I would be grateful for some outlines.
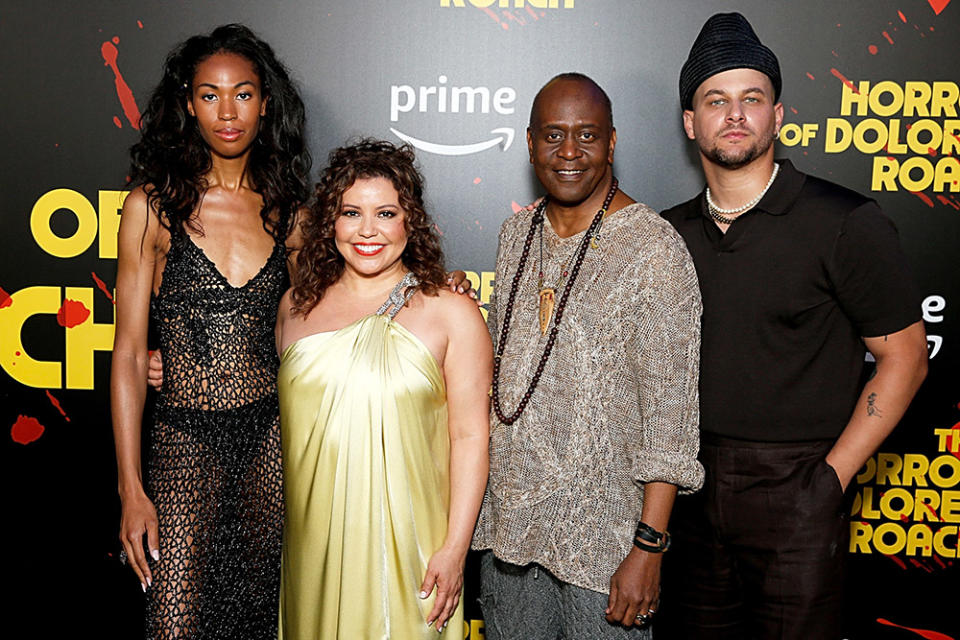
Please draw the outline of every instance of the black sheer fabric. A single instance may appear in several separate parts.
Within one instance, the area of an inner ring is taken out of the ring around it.
[[[159,521],[160,560],[153,563],[153,583],[147,592],[146,638],[276,639],[283,507],[278,405],[276,394],[277,359],[273,332],[279,300],[288,285],[283,246],[278,244],[261,270],[242,287],[233,287],[185,232],[174,232],[159,293],[152,301],[151,316],[159,331],[164,371],[163,387],[157,406],[148,476],[148,493],[156,507]]]

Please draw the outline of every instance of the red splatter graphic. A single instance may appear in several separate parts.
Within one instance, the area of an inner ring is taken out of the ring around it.
[[[885,556],[894,562],[894,563],[898,565],[901,569],[906,570],[907,568],[906,564],[901,559],[896,556],[892,555]]]
[[[797,114],[799,114],[798,113],[797,109],[791,106],[790,109],[792,113]]]
[[[868,46],[868,50],[871,55],[876,55],[878,52],[878,46],[872,44]]]
[[[20,356],[21,354],[22,353],[18,350],[16,351],[15,352],[15,356]]]
[[[110,301],[112,303],[115,305],[116,303],[110,291],[104,281],[99,278],[96,273],[92,271],[91,275],[96,285],[106,296]]]
[[[68,328],[74,327],[86,321],[90,314],[90,310],[85,307],[82,302],[65,299],[57,314],[57,321],[59,325]]]
[[[511,201],[511,206],[513,213],[517,213],[523,209],[523,207],[514,201]]]
[[[63,409],[60,403],[57,398],[53,396],[49,390],[45,390],[46,395],[51,403],[65,419],[67,422],[71,421],[69,417]]]
[[[482,11],[501,26],[505,30],[509,30],[509,25],[505,22],[501,22],[500,18],[496,14],[496,13],[487,7],[477,7]]]
[[[831,50],[831,54],[835,57],[839,58],[839,56],[835,50]]]
[[[932,208],[934,207],[933,201],[925,194],[921,192],[909,192],[921,199],[928,206]]]
[[[918,635],[927,640],[955,640],[953,637],[936,631],[913,628],[904,626],[894,623],[882,618],[878,618],[876,622],[882,625],[890,626],[913,632]]]
[[[480,177],[477,177],[473,179],[473,184],[480,184],[482,180],[481,179]]]
[[[928,151],[927,149],[928,154],[932,156],[936,156],[938,154],[937,153],[936,149],[932,147],[928,147]]]
[[[138,20],[137,21],[137,25],[139,29],[143,29],[143,25],[142,21]]]
[[[119,37],[117,36],[113,36],[115,37],[111,38],[112,42],[115,44],[119,44]]]
[[[903,23],[907,23],[907,20],[905,16],[902,11],[898,10],[898,15]]]
[[[933,520],[939,522],[940,519],[936,511],[929,503],[921,501],[921,505],[922,503],[930,513]]]
[[[22,415],[19,415],[11,429],[11,438],[16,442],[20,444],[26,445],[40,438],[46,428],[34,418]]]
[[[943,10],[950,2],[952,0],[927,0],[936,15],[939,15]]]
[[[122,128],[122,124],[120,119],[116,116],[113,117],[113,122],[117,128]]]
[[[811,73],[807,72],[806,71],[806,75],[809,79],[814,80],[815,80],[815,78]]]
[[[110,67],[114,74],[116,91],[126,117],[131,126],[138,131],[140,127],[140,113],[132,92],[120,72],[117,64],[118,50],[115,43],[107,41],[102,44],[101,49],[101,54],[104,60],[104,65]]]
[[[12,305],[12,297],[0,286],[0,309],[8,307]]]
[[[933,572],[930,568],[913,558],[909,559],[913,565],[919,568],[923,569],[929,573],[933,573]]]
[[[860,92],[856,86],[839,71],[835,67],[830,69],[831,74],[838,78],[856,94],[860,94]]]
[[[524,7],[531,17],[532,16],[533,20],[539,20],[539,17],[537,16],[535,10],[534,12],[528,4]]]
[[[883,31],[882,34],[885,39],[892,45],[894,42],[891,37],[888,33],[887,31]]]

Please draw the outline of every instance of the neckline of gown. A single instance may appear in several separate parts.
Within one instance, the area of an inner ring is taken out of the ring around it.
[[[370,313],[340,328],[336,329],[316,332],[308,334],[294,340],[283,349],[280,355],[281,365],[293,347],[302,343],[321,336],[328,336],[346,332],[371,319],[381,318],[386,321],[387,326],[394,326],[399,329],[401,333],[415,344],[432,362],[439,379],[443,381],[443,369],[434,354],[420,338],[408,328],[398,321],[390,318],[385,314]]]

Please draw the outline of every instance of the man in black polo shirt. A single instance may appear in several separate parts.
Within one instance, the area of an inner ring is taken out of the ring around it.
[[[703,298],[701,369],[701,460],[707,472],[703,492],[677,502],[673,520],[674,547],[665,561],[664,616],[658,622],[657,637],[672,640],[687,638],[839,638],[841,631],[843,561],[849,537],[843,494],[854,475],[899,421],[926,373],[926,338],[920,315],[920,300],[907,271],[894,226],[873,201],[837,185],[798,172],[789,161],[774,162],[774,144],[782,119],[780,67],[774,54],[762,45],[744,17],[737,13],[713,15],[703,27],[680,74],[680,91],[685,132],[698,146],[708,188],[697,197],[663,213],[685,239],[696,267]],[[866,346],[877,362],[875,375],[861,388]]]

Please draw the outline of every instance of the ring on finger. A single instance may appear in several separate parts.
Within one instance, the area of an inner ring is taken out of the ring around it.
[[[122,565],[126,565],[128,560],[127,554],[125,550],[121,549],[119,553],[118,558],[121,564]]]
[[[635,621],[641,625],[645,624],[647,623],[649,619],[648,615],[638,613],[635,617]]]

